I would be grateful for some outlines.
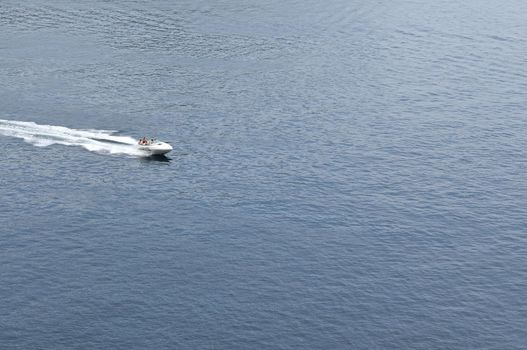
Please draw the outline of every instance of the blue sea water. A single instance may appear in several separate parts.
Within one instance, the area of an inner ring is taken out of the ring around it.
[[[523,1],[281,1],[131,1],[1,0],[0,9],[0,349],[525,349],[527,345],[527,3]],[[90,142],[89,133],[126,139],[153,135],[171,143],[175,150],[163,161],[144,158],[110,143]]]

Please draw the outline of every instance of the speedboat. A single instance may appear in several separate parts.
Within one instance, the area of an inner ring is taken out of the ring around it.
[[[172,146],[165,142],[159,141],[155,139],[151,139],[141,138],[138,143],[138,149],[146,152],[150,155],[163,155],[173,150]]]

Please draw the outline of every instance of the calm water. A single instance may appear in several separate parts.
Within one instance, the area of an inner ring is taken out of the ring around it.
[[[527,3],[523,1],[283,1],[130,1],[2,0],[0,7],[0,325],[0,349],[525,349],[527,345]],[[127,140],[151,134],[174,144],[169,161],[152,161],[84,137],[90,133]]]

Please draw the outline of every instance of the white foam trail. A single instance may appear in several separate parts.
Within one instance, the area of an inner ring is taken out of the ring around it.
[[[24,139],[24,141],[39,147],[46,147],[50,145],[57,144],[71,146],[80,146],[89,151],[106,154],[123,154],[137,156],[145,156],[144,152],[136,148],[137,141],[133,138],[128,136],[116,136],[114,131],[104,130],[89,130],[73,129],[61,126],[42,125],[30,122],[7,120],[0,119],[0,135],[15,137]]]

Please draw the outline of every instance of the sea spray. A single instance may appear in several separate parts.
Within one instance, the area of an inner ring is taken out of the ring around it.
[[[26,142],[39,147],[45,147],[56,144],[70,146],[79,146],[89,151],[104,154],[122,154],[136,156],[145,156],[144,152],[137,149],[136,145],[137,141],[134,138],[127,136],[114,135],[117,131],[89,129],[88,130],[68,128],[63,126],[43,125],[32,122],[8,120],[0,119],[0,135],[21,138]]]

